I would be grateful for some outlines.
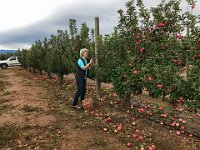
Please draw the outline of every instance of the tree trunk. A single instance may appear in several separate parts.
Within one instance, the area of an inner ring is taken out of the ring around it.
[[[63,85],[64,81],[64,75],[63,74],[59,74],[60,84],[61,85]]]
[[[42,70],[39,70],[39,74],[42,75],[43,74]]]
[[[36,71],[34,67],[33,69],[33,73],[36,73]]]
[[[48,79],[51,79],[51,74],[52,73],[48,72]]]
[[[126,107],[130,107],[130,103],[131,93],[127,93],[124,97],[124,106]]]

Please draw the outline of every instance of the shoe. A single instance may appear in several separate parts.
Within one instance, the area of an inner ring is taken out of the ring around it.
[[[82,108],[77,105],[72,107],[75,109],[80,109]]]

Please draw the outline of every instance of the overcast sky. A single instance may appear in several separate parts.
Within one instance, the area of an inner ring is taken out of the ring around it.
[[[71,17],[77,20],[79,24],[85,21],[90,27],[94,27],[94,17],[99,15],[100,19],[100,32],[104,34],[112,32],[113,28],[117,23],[118,19],[118,15],[116,11],[120,9],[124,9],[125,4],[128,0],[0,0],[0,49],[10,49],[27,48],[36,40],[43,39],[44,37],[48,37],[52,34],[55,34],[58,29],[66,30],[68,25],[68,21]],[[144,4],[149,7],[157,5],[161,0],[144,0]],[[200,13],[199,9],[200,3],[199,1],[194,13]],[[185,9],[188,7],[184,1],[182,4],[182,8]]]

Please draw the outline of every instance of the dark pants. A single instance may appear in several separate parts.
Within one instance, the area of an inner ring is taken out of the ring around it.
[[[78,100],[80,96],[82,102],[83,99],[84,100],[86,92],[86,79],[85,78],[77,77],[76,76],[77,90],[74,98],[73,105],[74,106],[78,105]]]

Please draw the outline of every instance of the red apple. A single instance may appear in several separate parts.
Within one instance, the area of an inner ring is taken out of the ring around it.
[[[164,118],[164,114],[160,114],[160,118]]]
[[[112,120],[112,118],[110,117],[106,120],[109,122],[113,121]]]
[[[185,99],[183,97],[179,97],[179,100],[182,101]]]
[[[183,120],[184,119],[180,118],[179,121],[182,122]]]
[[[198,57],[197,53],[194,57],[195,58],[197,59]]]
[[[148,76],[147,80],[150,81],[152,81],[152,76]]]
[[[135,132],[138,133],[141,131],[137,129],[136,128]]]
[[[169,87],[168,92],[171,93],[172,91],[171,87],[170,89]]]
[[[175,63],[176,65],[177,61],[176,59],[175,59],[173,59],[173,63]]]
[[[170,125],[174,127],[175,125],[175,123],[173,123]]]
[[[122,129],[121,125],[120,127],[119,125],[117,128],[118,131],[121,131]]]
[[[140,47],[140,53],[143,53],[145,49],[143,46],[141,49]]]
[[[143,136],[139,136],[139,140],[142,141],[143,140]]]
[[[164,108],[160,106],[159,109],[160,110],[162,111],[163,109]]]
[[[175,108],[176,111],[179,111],[179,108]]]
[[[177,136],[178,135],[181,135],[181,132],[180,131],[176,131]]]
[[[163,23],[159,23],[158,26],[158,27],[162,27],[163,25]]]
[[[103,131],[106,132],[109,130],[106,128],[104,128]]]
[[[137,135],[135,134],[133,134],[132,137],[134,139],[136,139]]]
[[[182,60],[179,60],[177,63],[178,66],[182,65],[183,61],[182,63]]]
[[[148,150],[155,150],[151,147],[149,147]]]
[[[140,112],[143,112],[146,111],[142,108],[140,108]]]
[[[155,150],[156,148],[157,147],[153,144],[150,146]]]
[[[178,116],[176,115],[174,115],[174,118],[178,118]]]
[[[132,145],[129,141],[127,144],[127,147],[131,148],[132,146]]]
[[[141,38],[141,34],[138,34],[136,35],[137,39]]]
[[[157,84],[157,88],[162,89],[163,87],[163,85],[161,84]]]
[[[166,118],[167,116],[167,114],[163,114],[163,117]]]
[[[139,74],[141,72],[137,70],[135,70],[134,69],[133,74]]]

